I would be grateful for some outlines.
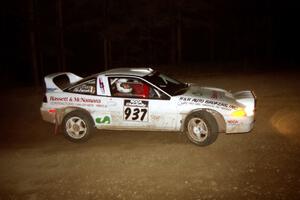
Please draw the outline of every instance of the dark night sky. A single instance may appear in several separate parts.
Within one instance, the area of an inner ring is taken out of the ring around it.
[[[250,63],[258,67],[254,70],[267,70],[277,68],[281,66],[296,67],[299,63],[299,20],[298,15],[300,7],[290,1],[252,0],[224,0],[204,1],[196,0],[164,1],[154,0],[150,1],[144,0],[136,1],[108,0],[62,0],[62,29],[59,28],[58,11],[58,0],[26,0],[22,1],[8,1],[1,8],[1,70],[5,77],[11,77],[12,75],[23,83],[32,83],[34,71],[32,57],[32,47],[30,37],[30,32],[34,33],[37,66],[40,79],[46,74],[63,70],[62,57],[65,58],[66,70],[85,75],[104,70],[106,57],[109,67],[154,65],[171,65],[179,67],[187,65],[199,65],[200,68],[203,63]],[[30,5],[33,1],[34,21],[30,20]],[[62,32],[64,52],[62,55],[60,36]],[[109,53],[105,55],[104,47]]]

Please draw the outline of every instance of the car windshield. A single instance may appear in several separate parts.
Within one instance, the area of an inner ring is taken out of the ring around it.
[[[188,85],[188,84],[180,82],[181,81],[176,80],[158,72],[155,72],[143,77],[147,80],[158,87],[172,96],[180,95],[181,94],[185,93],[189,86]]]

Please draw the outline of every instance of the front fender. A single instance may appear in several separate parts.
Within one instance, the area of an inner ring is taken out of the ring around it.
[[[206,108],[198,108],[200,109],[195,109],[189,112],[190,113],[183,114],[183,122],[180,129],[182,131],[184,131],[184,129],[186,122],[187,117],[195,113],[200,112],[206,112],[212,115],[216,121],[216,122],[218,126],[218,131],[221,132],[225,132],[226,128],[226,124],[223,116],[218,112],[212,109]]]

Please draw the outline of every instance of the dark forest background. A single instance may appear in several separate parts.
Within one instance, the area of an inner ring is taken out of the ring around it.
[[[102,71],[114,67],[135,67],[152,66],[158,68],[168,66],[175,70],[181,68],[216,72],[220,71],[227,72],[290,70],[297,67],[299,63],[299,6],[291,1],[253,0],[142,0],[27,0],[18,1],[12,0],[1,3],[1,67],[2,81],[6,82],[12,79],[19,83],[26,84],[40,84],[44,75],[60,71],[71,71],[82,76]]]

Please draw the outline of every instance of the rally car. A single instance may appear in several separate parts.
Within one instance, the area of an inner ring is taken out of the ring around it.
[[[53,123],[62,128],[66,138],[74,142],[86,141],[94,131],[94,129],[127,130],[168,131],[172,131],[183,132],[192,143],[201,146],[209,145],[215,141],[219,133],[243,133],[251,131],[254,124],[254,120],[256,101],[256,97],[252,91],[240,91],[235,93],[231,93],[225,90],[211,87],[204,87],[194,84],[181,82],[150,68],[116,68],[84,78],[78,76],[69,72],[52,74],[45,77],[46,92],[40,109],[42,117],[45,121]],[[68,83],[63,86],[57,81],[63,77],[67,77]]]

